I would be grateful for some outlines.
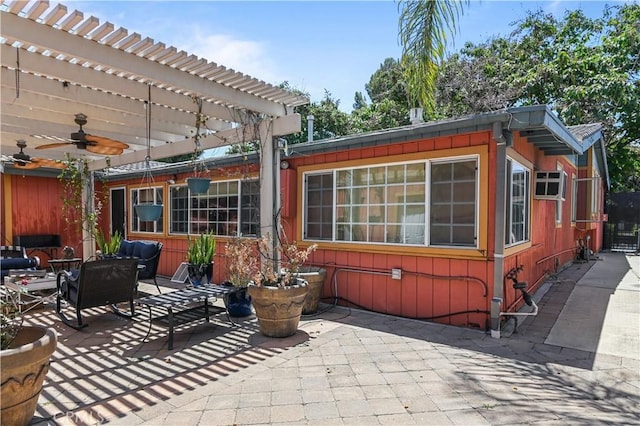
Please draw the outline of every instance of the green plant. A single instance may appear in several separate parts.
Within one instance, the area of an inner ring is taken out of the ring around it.
[[[109,197],[108,191],[104,191],[99,194],[95,193],[92,179],[87,160],[74,158],[68,152],[63,162],[64,166],[57,177],[62,183],[61,199],[62,203],[62,218],[70,235],[84,231],[95,237],[97,225],[99,221],[103,206],[108,203]],[[110,161],[107,156],[107,169],[110,167]],[[86,192],[87,196],[82,195]]]
[[[106,240],[102,230],[99,230],[95,235],[96,242],[100,250],[103,255],[112,255],[117,253],[119,249],[122,240],[122,236],[118,230],[111,236],[109,240]]]
[[[196,265],[208,264],[212,263],[216,248],[216,242],[214,232],[210,232],[201,234],[193,240],[188,240],[187,262]]]

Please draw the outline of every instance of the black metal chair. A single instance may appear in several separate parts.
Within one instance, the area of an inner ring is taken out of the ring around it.
[[[85,327],[81,313],[81,309],[111,305],[115,314],[130,318],[135,314],[134,303],[137,289],[138,259],[109,259],[86,262],[81,265],[80,270],[59,272],[57,276],[57,290],[56,311],[64,323],[72,328],[79,329]],[[62,300],[76,310],[77,323],[75,324],[65,316],[62,310]],[[123,302],[129,302],[130,312],[126,313],[119,310],[115,305]]]
[[[145,267],[140,269],[138,278],[141,280],[150,280],[152,279],[159,293],[162,293],[156,279],[157,270],[163,246],[162,242],[138,240],[123,240],[115,257],[122,258],[136,258],[139,264]]]

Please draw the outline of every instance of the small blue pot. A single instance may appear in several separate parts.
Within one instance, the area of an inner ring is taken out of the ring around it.
[[[230,294],[225,302],[229,315],[233,317],[245,317],[250,315],[253,313],[252,309],[251,298],[248,294],[246,288],[242,288],[238,292]]]

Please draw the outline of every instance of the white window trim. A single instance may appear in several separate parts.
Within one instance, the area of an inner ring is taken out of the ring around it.
[[[534,185],[533,179],[534,173],[532,165],[527,162],[522,160],[519,156],[507,155],[507,160],[510,160],[512,163],[516,163],[528,171],[529,176],[528,189],[528,193],[524,195],[527,205],[527,224],[526,229],[527,237],[521,241],[504,243],[506,248],[512,247],[527,243],[531,241],[531,229],[532,201],[533,192],[532,185]],[[506,223],[506,217],[505,218],[505,233],[511,234],[513,215],[512,211],[509,216],[512,220],[508,223]],[[510,209],[512,208],[511,198],[505,200],[505,209]],[[505,186],[511,179],[507,181],[507,177],[505,172]],[[511,170],[507,170],[508,174],[513,172]],[[505,160],[505,168],[507,162]],[[508,193],[511,193],[510,188]],[[506,216],[506,210],[505,211],[505,216]]]
[[[303,235],[303,240],[312,242],[323,243],[355,244],[376,246],[385,245],[397,247],[419,247],[437,249],[478,250],[480,242],[479,233],[480,213],[480,187],[481,163],[479,154],[470,154],[468,155],[439,157],[419,160],[373,163],[356,167],[340,167],[314,170],[302,173],[302,205],[301,224],[303,231],[307,220],[305,211],[307,193],[306,188],[307,176],[329,173],[333,174],[333,185],[332,207],[335,211],[337,200],[337,175],[338,171],[377,167],[385,167],[421,163],[425,163],[425,222],[424,240],[423,245],[380,242],[356,241],[340,241],[335,239],[337,231],[337,221],[334,213],[332,221],[332,238],[328,240],[311,239]],[[466,246],[458,245],[430,245],[430,221],[430,189],[431,183],[429,179],[432,163],[462,162],[472,160],[476,163],[475,186],[475,212],[474,235],[475,244]]]

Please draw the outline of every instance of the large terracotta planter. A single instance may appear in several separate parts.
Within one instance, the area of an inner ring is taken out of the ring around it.
[[[298,273],[297,275],[308,282],[309,289],[305,301],[302,312],[303,315],[313,314],[317,312],[322,291],[326,277],[326,269],[317,267],[303,267]]]
[[[270,337],[287,337],[296,333],[308,288],[306,281],[298,279],[298,284],[285,287],[276,287],[249,285],[248,292],[251,297],[254,310],[259,324],[260,332],[264,335]]]
[[[45,376],[49,369],[50,358],[57,345],[57,339],[55,331],[49,328],[24,326],[21,329],[8,349],[0,351],[1,379],[1,419],[3,425],[28,425],[34,415]]]

